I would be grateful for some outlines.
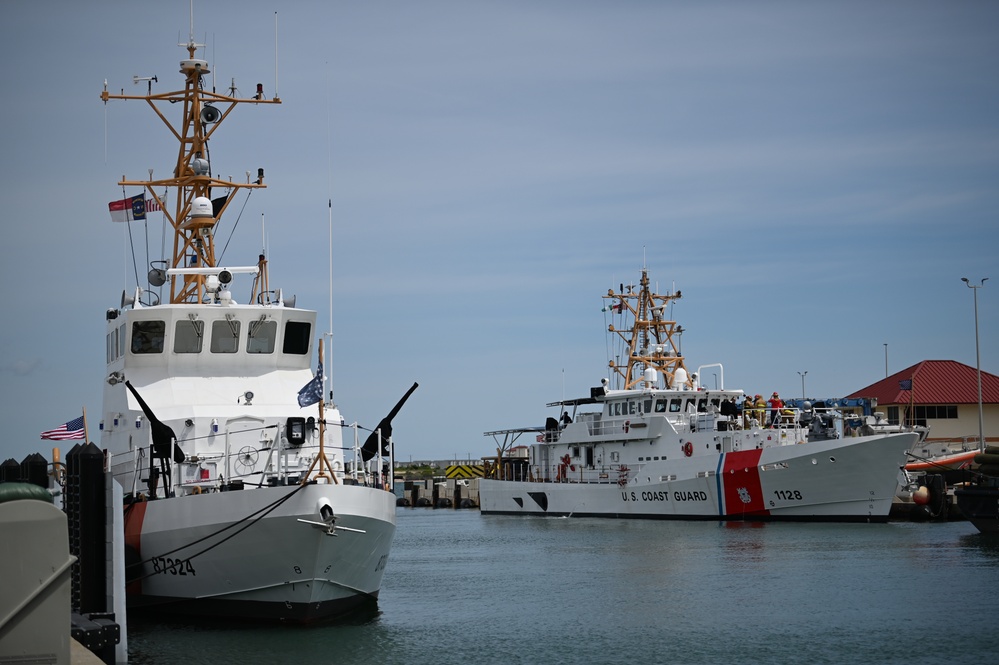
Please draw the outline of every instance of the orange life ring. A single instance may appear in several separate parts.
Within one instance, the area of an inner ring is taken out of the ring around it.
[[[693,447],[692,442],[688,441],[683,446],[683,450],[684,454],[688,457],[692,456],[693,452]]]

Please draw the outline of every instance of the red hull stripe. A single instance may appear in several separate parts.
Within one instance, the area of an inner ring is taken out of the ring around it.
[[[125,517],[124,534],[126,546],[134,548],[135,552],[141,557],[141,532],[147,505],[146,501],[138,501],[125,506]],[[128,594],[141,594],[141,580],[127,585],[126,590]],[[130,577],[132,572],[136,576],[141,576],[142,568],[138,571],[126,571],[126,578]]]
[[[750,515],[770,516],[765,506],[759,471],[759,462],[762,452],[759,448],[751,450],[731,452],[724,455],[721,466],[720,481],[723,503],[721,507],[721,516]]]

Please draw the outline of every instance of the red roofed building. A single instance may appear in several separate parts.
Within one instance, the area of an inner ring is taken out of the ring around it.
[[[955,361],[941,360],[925,360],[847,396],[851,398],[873,398],[877,400],[877,410],[885,413],[889,422],[930,426],[930,440],[967,438],[977,441],[979,430],[977,369]],[[999,376],[982,371],[982,397],[985,439],[989,442],[999,441]]]

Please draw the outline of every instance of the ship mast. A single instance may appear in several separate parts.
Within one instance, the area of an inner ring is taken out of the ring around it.
[[[609,332],[616,333],[623,341],[628,350],[628,359],[626,365],[620,365],[611,359],[608,366],[624,380],[624,389],[632,389],[645,381],[644,371],[649,368],[655,369],[665,382],[663,388],[671,385],[675,371],[680,368],[687,370],[672,336],[680,331],[675,321],[666,320],[667,306],[671,302],[682,297],[679,291],[675,294],[662,295],[651,292],[647,271],[643,268],[638,294],[634,293],[632,284],[628,286],[626,293],[623,285],[619,294],[610,288],[604,298],[617,301],[609,308],[624,315],[628,311],[633,322],[631,329],[619,330],[611,323],[608,328]]]
[[[203,45],[194,43],[193,34],[186,46],[189,58],[180,62],[180,73],[185,76],[185,89],[172,92],[153,94],[150,88],[145,95],[110,94],[105,83],[101,97],[104,102],[113,99],[130,99],[145,100],[178,141],[180,147],[172,178],[141,180],[122,179],[118,184],[124,187],[136,186],[145,188],[151,199],[161,206],[164,217],[174,230],[173,256],[169,266],[173,268],[211,268],[217,266],[214,242],[214,229],[237,190],[265,188],[263,168],[258,169],[254,179],[248,171],[246,182],[225,181],[211,175],[209,139],[238,104],[280,104],[280,98],[265,99],[262,84],[257,84],[255,96],[240,99],[234,86],[228,96],[206,90],[204,77],[210,73],[207,61],[196,58],[197,49]],[[201,302],[205,288],[205,275],[199,274],[171,275],[170,303]],[[183,116],[179,126],[175,126],[161,111],[161,105],[182,103]],[[165,189],[175,191],[173,210],[169,209],[159,194]],[[205,205],[205,201],[212,201],[213,188],[217,191],[225,191],[227,196],[216,196],[214,205]]]

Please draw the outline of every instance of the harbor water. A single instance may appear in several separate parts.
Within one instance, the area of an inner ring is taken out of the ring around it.
[[[398,508],[398,529],[378,605],[348,623],[301,627],[141,619],[129,621],[130,662],[141,665],[236,662],[243,665],[286,662],[394,665],[440,662],[485,663],[850,663],[999,663],[999,647],[993,642],[999,611],[999,539],[979,534],[970,523],[809,524],[628,521],[613,519],[541,518],[483,516],[474,510]]]

